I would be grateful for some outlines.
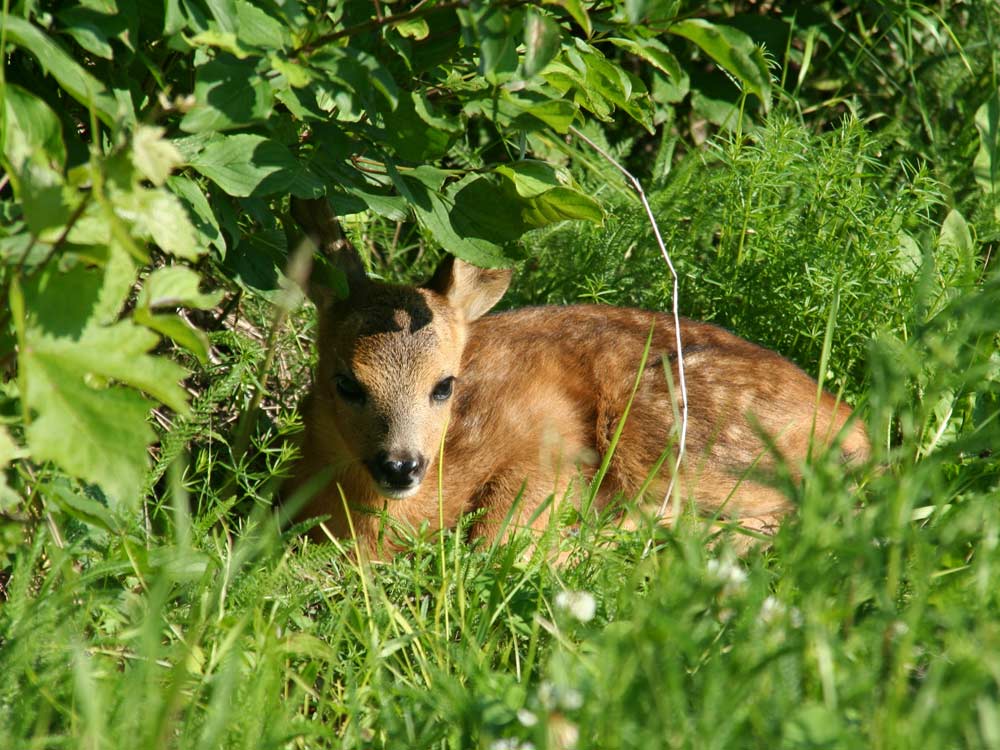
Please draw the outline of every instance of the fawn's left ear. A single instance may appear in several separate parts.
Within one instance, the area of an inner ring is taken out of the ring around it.
[[[512,273],[511,269],[485,269],[467,263],[452,256],[447,256],[440,264],[432,277],[424,287],[443,295],[452,307],[460,311],[467,322],[474,321],[489,311],[503,296],[510,284]]]

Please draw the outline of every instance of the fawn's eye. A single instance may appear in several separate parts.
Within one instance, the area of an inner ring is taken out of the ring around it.
[[[431,398],[435,401],[443,402],[447,400],[451,397],[455,380],[455,376],[449,376],[439,381],[434,387],[431,394]]]
[[[352,377],[343,375],[339,375],[335,377],[334,382],[337,393],[346,401],[355,405],[360,405],[364,403],[366,399],[366,393],[362,385]]]

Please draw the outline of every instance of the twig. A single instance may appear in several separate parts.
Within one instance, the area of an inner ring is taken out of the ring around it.
[[[678,374],[682,404],[678,456],[668,486],[658,512],[658,517],[663,518],[669,501],[673,492],[685,451],[688,422],[688,403],[679,311],[679,277],[663,241],[659,228],[640,182],[608,153],[576,128],[571,126],[570,131],[578,138],[586,143],[627,178],[638,195],[651,225],[658,246],[672,276],[672,312],[674,321],[677,352]],[[653,541],[649,539],[643,552],[643,558],[649,553]]]

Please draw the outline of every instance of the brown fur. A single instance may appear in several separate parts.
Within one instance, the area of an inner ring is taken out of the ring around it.
[[[340,537],[356,535],[361,545],[375,552],[382,510],[402,525],[439,527],[439,512],[446,527],[453,527],[463,513],[483,511],[472,533],[493,539],[520,494],[514,524],[543,528],[552,509],[537,513],[549,498],[579,497],[572,484],[592,479],[627,405],[650,329],[653,333],[649,359],[595,504],[598,511],[619,498],[637,498],[658,458],[676,442],[675,411],[682,409],[677,387],[672,402],[663,363],[670,367],[673,384],[679,383],[673,317],[661,313],[592,305],[529,308],[480,318],[503,294],[510,275],[448,260],[426,288],[393,286],[354,275],[348,300],[324,303],[320,309],[319,361],[312,393],[305,407],[306,433],[293,487],[325,471],[330,479],[305,508],[304,516],[329,515],[328,530]],[[794,470],[816,446],[828,446],[850,420],[851,408],[818,389],[816,382],[783,357],[712,325],[683,320],[681,330],[689,405],[686,457],[679,478],[680,496],[706,514],[744,520],[750,527],[767,528],[790,509],[788,498],[765,480],[777,462],[769,441]],[[404,500],[383,497],[367,464],[378,451],[405,451],[424,457],[429,463],[420,485]],[[841,437],[840,448],[845,461],[865,460],[870,450],[861,422],[853,421]],[[673,450],[638,500],[648,510],[659,508],[674,465]],[[335,384],[345,372],[355,378],[367,394],[363,407],[345,401]],[[441,403],[430,397],[437,384],[450,375],[456,378],[452,397]],[[443,468],[437,460],[444,435]]]

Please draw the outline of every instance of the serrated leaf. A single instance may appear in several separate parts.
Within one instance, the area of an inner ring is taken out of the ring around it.
[[[132,148],[132,161],[137,170],[147,179],[157,186],[163,185],[173,170],[184,163],[184,159],[174,144],[170,141],[163,138],[165,128],[143,125],[139,125],[133,137]]]
[[[183,266],[168,266],[154,271],[146,280],[138,296],[137,306],[150,310],[163,307],[187,307],[197,309],[209,309],[217,305],[223,295],[221,291],[210,293],[202,293],[199,289],[201,278],[195,271]]]
[[[147,464],[146,446],[156,437],[146,421],[152,402],[122,384],[96,388],[89,384],[95,381],[117,381],[146,392],[181,412],[186,410],[186,394],[177,384],[186,371],[168,360],[147,354],[159,340],[155,334],[126,320],[110,327],[89,327],[79,339],[52,336],[32,327],[27,330],[20,360],[24,408],[35,415],[26,429],[29,451],[37,461],[52,461],[78,478],[99,484],[118,505],[135,507]]]
[[[276,141],[254,134],[238,134],[229,136],[218,136],[207,143],[201,152],[191,158],[191,166],[213,181],[229,195],[241,197],[260,196],[290,191],[301,197],[319,197],[325,188],[319,179],[300,164],[286,147]]]
[[[89,326],[78,339],[60,336],[53,336],[32,327],[26,334],[26,356],[41,358],[62,368],[68,377],[92,376],[106,380],[117,381],[143,391],[179,412],[186,411],[186,392],[177,384],[187,373],[183,368],[167,359],[148,355],[160,340],[155,334],[127,320],[123,320],[110,326]],[[31,407],[39,408],[38,394],[29,387]]]
[[[270,113],[273,105],[273,93],[271,87],[256,71],[256,62],[222,57],[197,68],[194,92],[197,105],[185,115],[180,124],[181,129],[190,133],[224,130],[239,127],[266,119]]]
[[[197,236],[185,209],[176,196],[162,188],[148,188],[134,187],[130,190],[114,192],[113,205],[115,213],[132,224],[133,232],[141,238],[151,240],[167,253],[184,259],[195,260],[205,253],[205,248],[199,246],[196,240]]]
[[[704,19],[692,18],[677,22],[667,30],[671,33],[685,37],[697,45],[744,86],[746,90],[756,95],[761,101],[766,112],[771,107],[771,83],[767,62],[760,48],[756,46],[751,38],[743,32],[733,27],[714,24]]]
[[[541,71],[555,56],[558,52],[561,44],[561,30],[558,24],[547,15],[533,8],[529,8],[525,11],[524,34],[525,55],[522,64],[522,74],[527,78],[531,78]]]
[[[5,87],[3,105],[5,109],[5,130],[2,137],[3,153],[14,170],[19,171],[27,160],[36,160],[53,169],[62,169],[66,159],[66,151],[62,136],[61,125],[56,115],[44,101],[19,86],[9,83]]]
[[[60,266],[51,265],[24,282],[22,289],[31,326],[45,333],[59,337],[79,338],[88,326],[103,325],[117,320],[134,284],[137,272],[134,262],[126,251],[113,246],[66,246]]]
[[[36,461],[51,461],[74,476],[101,486],[116,505],[131,509],[137,506],[147,463],[146,447],[156,436],[145,420],[153,403],[133,391],[119,386],[97,391],[66,371],[56,362],[29,354],[25,358],[25,377],[30,379],[40,407],[37,416],[25,430],[30,453]]]
[[[44,70],[55,78],[59,85],[78,101],[86,107],[92,106],[102,120],[109,125],[113,122],[117,108],[113,98],[109,96],[102,83],[78,64],[57,44],[43,32],[28,21],[5,12],[0,18],[4,35],[8,44],[12,43],[29,51],[37,60]]]

